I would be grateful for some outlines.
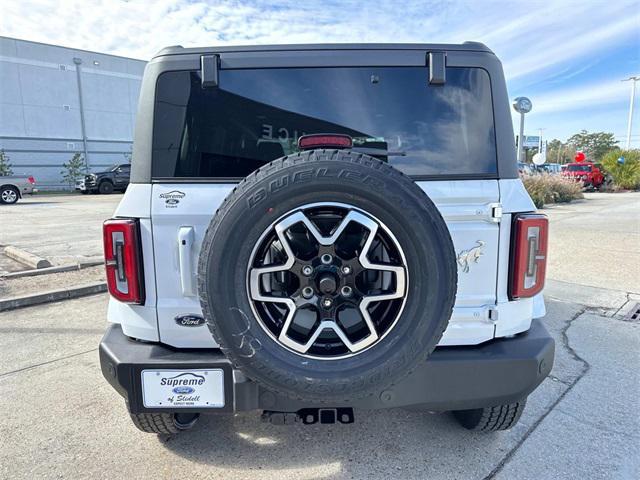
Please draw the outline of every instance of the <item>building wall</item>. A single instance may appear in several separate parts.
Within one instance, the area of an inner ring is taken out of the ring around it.
[[[61,174],[62,163],[66,162],[77,152],[84,154],[79,91],[75,59],[80,59],[80,75],[88,155],[87,162],[90,170],[97,171],[115,163],[127,163],[131,149],[137,102],[145,61],[8,38],[0,36],[0,146],[9,157],[14,174],[32,174],[41,189],[65,189]]]

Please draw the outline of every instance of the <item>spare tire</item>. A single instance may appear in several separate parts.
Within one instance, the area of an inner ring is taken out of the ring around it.
[[[302,401],[336,403],[377,394],[407,375],[433,352],[447,325],[453,308],[457,286],[457,272],[453,245],[446,224],[434,204],[415,182],[387,164],[365,154],[336,150],[313,150],[277,159],[245,178],[224,201],[209,225],[200,253],[198,273],[199,297],[210,331],[224,353],[247,376],[268,389]]]

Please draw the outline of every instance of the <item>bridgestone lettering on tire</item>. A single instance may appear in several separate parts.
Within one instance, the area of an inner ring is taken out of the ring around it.
[[[404,377],[432,353],[446,327],[452,311],[457,284],[455,255],[447,226],[433,203],[415,182],[387,164],[366,155],[346,151],[316,150],[277,159],[244,179],[226,199],[210,223],[203,242],[198,269],[199,293],[203,310],[211,332],[223,351],[245,374],[268,389],[295,399],[327,403],[344,401],[379,394]]]

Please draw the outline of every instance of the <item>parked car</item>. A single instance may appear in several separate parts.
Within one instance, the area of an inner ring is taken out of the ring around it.
[[[535,166],[538,173],[544,173],[552,175],[560,174],[562,169],[561,170],[561,165],[556,163],[546,163],[544,164],[539,166]]]
[[[145,433],[173,434],[192,427],[200,415],[259,410],[273,423],[353,423],[353,409],[409,407],[452,412],[465,428],[483,431],[507,430],[518,422],[528,396],[552,370],[555,343],[539,319],[545,314],[543,293],[547,252],[547,218],[537,212],[518,175],[509,99],[500,60],[483,44],[470,42],[459,45],[329,45],[198,48],[167,47],[148,63],[142,82],[130,186],[103,231],[107,281],[111,296],[107,316],[110,325],[99,347],[103,376],[124,399],[134,424]]]
[[[106,170],[102,172],[91,173],[86,175],[76,183],[75,189],[84,194],[91,193],[110,194],[116,191],[125,191],[129,184],[130,178],[131,164],[118,164],[110,167]]]
[[[33,176],[29,175],[12,175],[8,176],[0,176],[0,203],[5,204],[13,204],[15,203],[26,194],[32,194],[37,192],[36,182]]]
[[[600,164],[585,161],[581,162],[570,163],[566,165],[561,174],[565,178],[566,178],[581,182],[585,189],[599,189],[605,182],[605,173]]]
[[[531,175],[534,173],[534,169],[532,165],[527,163],[522,162],[518,162],[517,165],[519,174],[522,175]]]

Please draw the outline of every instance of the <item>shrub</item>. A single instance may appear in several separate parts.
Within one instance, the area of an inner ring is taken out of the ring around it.
[[[4,149],[0,149],[0,176],[5,176],[12,175],[13,173],[10,162],[9,157],[5,152]]]
[[[548,182],[552,197],[555,203],[567,203],[573,200],[583,198],[582,188],[582,184],[578,182],[569,179],[565,179],[557,175],[545,175],[542,177],[548,177],[544,180]]]
[[[547,203],[566,203],[583,197],[581,184],[572,180],[565,179],[558,175],[553,175],[544,174],[540,175],[527,176],[523,178],[523,182],[536,207],[540,209]]]
[[[604,156],[602,160],[602,164],[607,173],[611,175],[614,185],[619,188],[626,189],[638,189],[640,186],[640,150],[615,150],[611,151]],[[624,163],[619,163],[618,160],[620,157],[624,157]]]
[[[540,209],[544,207],[545,202],[551,201],[548,196],[548,192],[546,188],[541,175],[534,175],[530,176],[524,176],[522,180],[527,191],[535,204],[536,208]]]

